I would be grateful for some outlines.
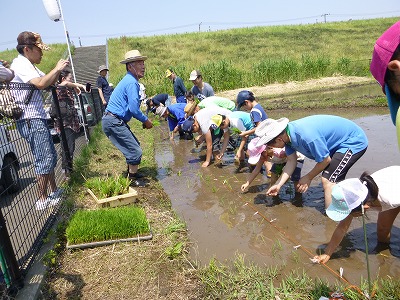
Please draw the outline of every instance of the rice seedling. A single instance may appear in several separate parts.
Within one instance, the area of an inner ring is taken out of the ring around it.
[[[134,237],[149,233],[149,224],[143,208],[132,206],[124,206],[126,207],[107,208],[95,210],[78,210],[72,217],[66,229],[66,236],[69,244],[76,244],[93,242],[125,238]]]
[[[273,257],[276,257],[283,248],[281,243],[280,240],[277,240],[273,243],[272,248],[272,253]]]
[[[121,175],[117,176],[103,178],[97,177],[87,179],[85,183],[84,182],[85,187],[89,188],[99,199],[106,198],[114,196],[121,195],[128,192],[131,181],[129,178],[128,178]]]

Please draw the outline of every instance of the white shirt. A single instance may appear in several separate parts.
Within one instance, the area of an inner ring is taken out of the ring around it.
[[[216,106],[210,106],[199,110],[194,116],[198,123],[202,132],[202,134],[206,134],[208,132],[211,125],[211,117],[218,114],[224,115],[228,115],[232,112],[230,110]]]
[[[30,100],[28,105],[25,105],[25,101],[29,98],[30,90],[19,90],[13,89],[12,92],[15,98],[15,101],[24,111],[20,119],[30,119],[35,118],[46,119],[47,117],[46,113],[44,109],[44,103],[42,93],[43,92],[39,90],[35,90],[31,95]],[[14,71],[15,75],[12,82],[21,83],[28,83],[31,79],[44,76],[45,74],[36,67],[25,57],[23,55],[19,54],[13,61],[10,68]]]
[[[379,189],[378,199],[382,206],[382,211],[392,209],[400,206],[400,184],[399,186],[400,178],[400,166],[391,166],[374,172],[371,176],[376,183]]]

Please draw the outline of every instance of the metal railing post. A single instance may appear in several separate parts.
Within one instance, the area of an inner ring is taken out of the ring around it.
[[[52,87],[51,90],[53,98],[54,106],[56,108],[56,112],[60,130],[61,141],[60,141],[62,145],[62,150],[64,153],[67,163],[69,169],[72,170],[73,163],[72,159],[68,145],[66,134],[64,128],[63,122],[59,105],[58,98],[55,87]]]

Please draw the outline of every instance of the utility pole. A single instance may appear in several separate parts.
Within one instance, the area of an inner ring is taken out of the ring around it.
[[[326,16],[331,14],[327,13],[324,13],[326,14],[322,14],[321,17],[324,17],[324,23],[326,23]]]
[[[202,22],[200,22],[199,25],[199,33],[201,30],[201,26]]]

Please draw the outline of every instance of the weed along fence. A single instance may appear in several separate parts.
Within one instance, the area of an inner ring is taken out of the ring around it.
[[[66,166],[72,167],[73,163],[65,140],[70,138],[61,121],[59,131],[54,128],[54,120],[50,118],[49,111],[53,103],[56,110],[56,114],[60,119],[60,106],[57,101],[53,101],[57,96],[55,86],[47,91],[41,91],[29,84],[0,84],[0,168],[0,263],[1,269],[0,288],[17,289],[22,285],[22,279],[33,262],[44,240],[57,216],[61,202],[52,206],[48,205],[45,209],[38,210],[37,201],[40,197],[38,179],[35,169],[35,162],[32,150],[26,139],[22,137],[17,127],[23,122],[28,126],[32,126],[32,121],[29,117],[29,101],[42,98],[46,116],[45,121],[48,125],[52,140],[57,153],[57,162],[54,171],[57,187],[63,187],[67,179],[62,167],[62,158],[65,154]],[[76,112],[78,113],[80,130],[76,135],[74,157],[78,155],[89,140],[91,126],[96,124],[101,120],[102,112],[102,106],[96,90],[89,93],[74,94]],[[34,151],[46,151],[37,147]]]

